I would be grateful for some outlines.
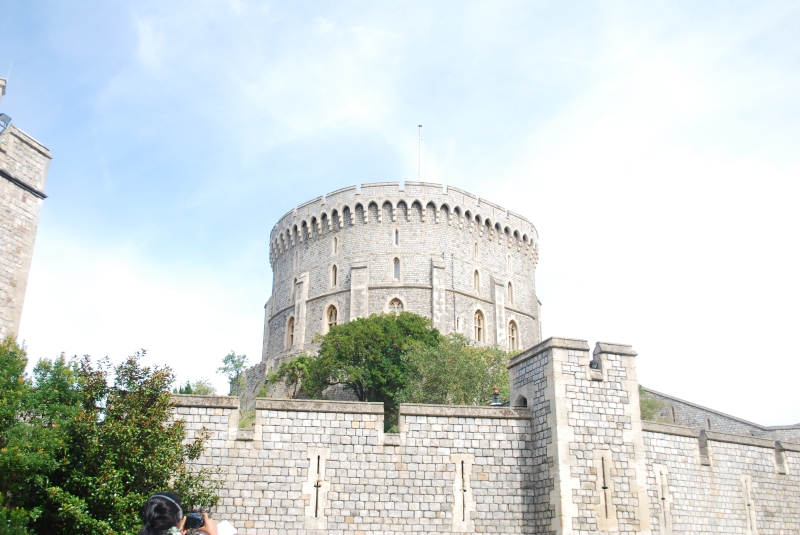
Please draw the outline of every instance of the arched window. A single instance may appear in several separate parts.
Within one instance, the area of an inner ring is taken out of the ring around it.
[[[456,318],[456,330],[458,333],[461,329],[461,320],[460,316]]]
[[[393,262],[393,276],[395,280],[399,280],[400,278],[400,262],[399,258],[395,258]]]
[[[518,331],[516,323],[513,321],[511,321],[508,326],[508,350],[513,351],[517,350],[519,345],[518,338]]]
[[[396,229],[394,232],[394,244],[395,246],[399,245],[399,230]]]
[[[478,244],[476,241],[474,244],[473,251],[473,255],[474,259],[478,259],[479,255],[479,251]]]
[[[334,237],[333,240],[333,254],[337,254],[338,250],[338,237]]]
[[[336,265],[333,265],[331,269],[331,285],[332,287],[336,287],[338,282],[338,270]]]
[[[297,280],[295,277],[292,287],[292,302],[293,304],[296,300],[296,294]]]
[[[507,255],[507,260],[506,270],[509,275],[512,271],[512,260],[511,255]]]
[[[514,302],[513,290],[513,287],[511,282],[508,283],[507,296],[509,304]]]
[[[475,341],[482,342],[484,341],[484,317],[482,312],[479,310],[475,312],[474,319],[474,337]]]
[[[400,299],[396,298],[394,298],[389,304],[389,311],[396,314],[399,314],[403,312],[403,304]]]
[[[335,306],[331,305],[328,309],[327,314],[327,320],[328,330],[334,326],[338,325],[338,312]]]
[[[294,317],[290,317],[287,325],[286,342],[286,349],[293,347],[294,343],[294,333],[295,321]]]
[[[473,286],[474,284],[474,289],[476,292],[480,292],[480,276],[478,270],[475,270],[474,275]]]

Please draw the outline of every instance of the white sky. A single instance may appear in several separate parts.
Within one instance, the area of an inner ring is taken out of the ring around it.
[[[196,1],[65,4],[0,0],[0,17],[8,34],[0,44],[0,73],[15,63],[2,109],[54,153],[20,332],[35,360],[63,352],[119,359],[145,347],[149,362],[172,365],[181,380],[209,378],[223,391],[224,379],[213,372],[231,348],[259,361],[264,304],[271,290],[268,233],[281,215],[308,199],[355,183],[416,180],[416,124],[424,124],[423,179],[462,188],[528,217],[540,231],[541,251],[537,280],[545,334],[632,344],[637,351],[640,383],[763,424],[800,423],[798,344],[800,256],[797,252],[800,126],[800,5],[790,2],[408,2],[400,3]]]

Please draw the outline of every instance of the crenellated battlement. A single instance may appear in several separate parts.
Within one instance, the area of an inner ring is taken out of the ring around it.
[[[533,224],[525,218],[500,206],[457,188],[427,182],[407,182],[401,187],[399,182],[381,182],[343,188],[304,203],[285,214],[274,227],[271,233],[270,259],[272,263],[283,253],[305,240],[310,240],[326,231],[334,231],[358,224],[397,222],[399,216],[410,222],[415,209],[420,222],[431,222],[457,226],[462,229],[476,230],[492,239],[496,237],[505,239],[511,248],[515,243],[520,250],[523,246],[533,257],[538,256],[538,234]]]

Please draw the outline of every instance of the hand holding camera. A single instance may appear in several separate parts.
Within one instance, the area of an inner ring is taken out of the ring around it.
[[[198,531],[210,535],[218,535],[217,524],[215,520],[208,517],[207,513],[192,512],[187,514],[184,519],[182,526],[180,528],[182,532],[186,532],[188,529],[189,533]]]

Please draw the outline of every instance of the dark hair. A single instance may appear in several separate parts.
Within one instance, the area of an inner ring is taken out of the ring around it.
[[[178,525],[183,515],[181,501],[178,495],[169,491],[163,491],[155,494],[149,498],[144,505],[142,511],[142,520],[144,524],[143,528],[140,530],[139,535],[164,535],[170,528]]]

